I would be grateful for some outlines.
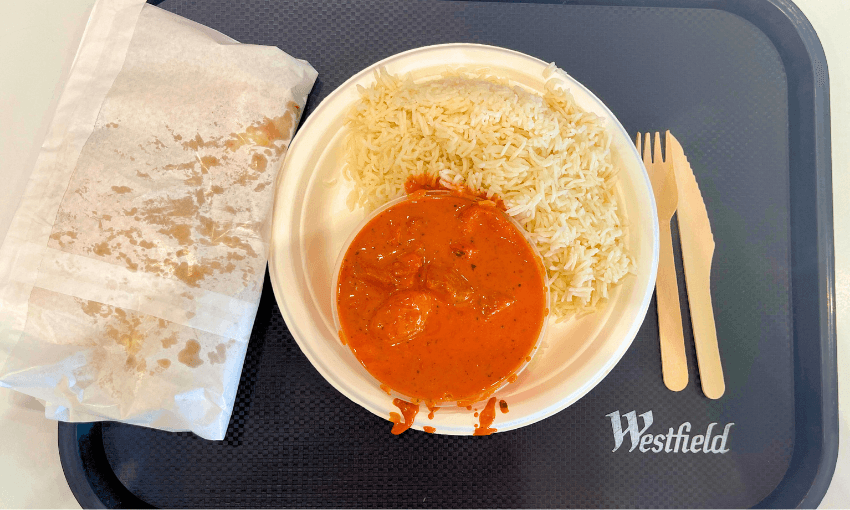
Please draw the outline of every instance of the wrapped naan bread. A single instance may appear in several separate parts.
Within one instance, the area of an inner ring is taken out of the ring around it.
[[[217,33],[159,9],[130,1],[101,1],[96,6],[43,149],[0,251],[0,353],[0,384],[43,400],[49,418],[67,421],[115,420],[169,430],[190,430],[208,439],[224,438],[262,288],[269,247],[271,214],[276,176],[317,74],[310,65],[274,48],[238,44]],[[129,23],[131,36],[115,27]]]

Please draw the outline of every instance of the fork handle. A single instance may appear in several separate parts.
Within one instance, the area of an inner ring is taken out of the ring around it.
[[[660,246],[659,261],[656,284],[657,307],[658,315],[663,379],[666,386],[673,391],[679,391],[685,388],[688,382],[688,371],[686,358],[680,305],[676,271],[674,262],[670,221],[659,220],[659,236]]]

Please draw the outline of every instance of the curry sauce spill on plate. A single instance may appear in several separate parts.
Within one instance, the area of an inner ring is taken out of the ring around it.
[[[397,398],[393,400],[393,404],[402,412],[401,416],[397,413],[390,413],[390,419],[394,424],[394,425],[391,431],[393,435],[398,435],[406,431],[412,426],[419,409],[419,404],[414,404]]]
[[[456,194],[419,192],[379,213],[358,232],[345,253],[339,273],[337,293],[337,309],[344,340],[361,364],[382,384],[418,403],[413,404],[397,399],[393,403],[401,409],[405,421],[395,412],[393,434],[409,429],[420,401],[426,401],[432,418],[436,403],[450,401],[473,403],[487,397],[507,381],[514,380],[516,372],[526,364],[539,339],[547,313],[544,271],[535,253],[518,228],[491,202]]]
[[[480,414],[480,423],[475,426],[475,430],[473,434],[476,436],[489,435],[497,431],[495,428],[491,428],[496,416],[495,411],[496,397],[491,397],[483,410]]]

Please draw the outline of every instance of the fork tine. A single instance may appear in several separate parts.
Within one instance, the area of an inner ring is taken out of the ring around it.
[[[654,161],[657,163],[663,163],[665,158],[664,159],[663,154],[661,148],[661,137],[658,131],[655,133],[654,156]]]
[[[651,149],[651,132],[646,132],[644,136],[643,159],[645,166],[649,166],[652,164]]]

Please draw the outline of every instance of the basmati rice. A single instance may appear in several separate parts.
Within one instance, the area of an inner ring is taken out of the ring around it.
[[[408,176],[424,174],[438,178],[443,187],[467,188],[503,199],[509,214],[525,228],[542,255],[548,274],[551,296],[550,305],[553,316],[562,320],[574,314],[599,310],[607,301],[612,287],[635,268],[626,248],[626,235],[615,194],[616,173],[610,153],[610,137],[601,118],[578,107],[571,96],[552,75],[560,71],[551,64],[544,74],[546,92],[541,96],[483,72],[457,71],[424,83],[415,83],[408,77],[395,77],[382,70],[376,74],[376,82],[369,88],[358,87],[362,97],[347,114],[346,163],[344,176],[355,184],[348,198],[348,208],[363,207],[369,211],[403,194]]]

